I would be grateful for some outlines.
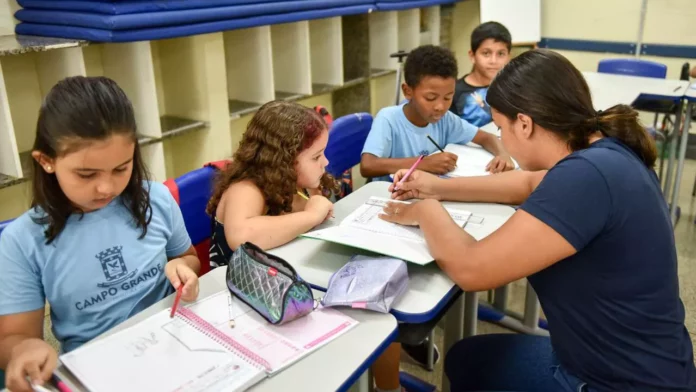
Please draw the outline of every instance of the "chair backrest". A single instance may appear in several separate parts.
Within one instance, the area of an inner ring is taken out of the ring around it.
[[[219,169],[223,167],[228,161],[220,161],[207,164],[202,168],[187,173],[177,178],[164,181],[177,202],[181,210],[186,229],[197,252],[201,265],[200,275],[204,274],[210,270],[209,255],[209,244],[211,233],[211,218],[206,212],[206,207],[212,195],[214,179]]]
[[[598,72],[602,73],[606,73],[626,75],[648,77],[665,79],[667,72],[667,66],[658,62],[636,59],[607,59],[599,61]]]
[[[1,221],[0,224],[0,235],[1,235],[3,230],[14,220],[12,218],[11,220]]]
[[[360,162],[363,147],[372,125],[373,117],[368,113],[356,113],[337,118],[333,122],[325,152],[329,164],[326,169],[329,173],[336,177],[340,177],[342,173],[356,165]]]
[[[690,70],[691,68],[689,63],[687,62],[683,64],[680,76],[680,80],[682,80],[686,81],[690,80]]]

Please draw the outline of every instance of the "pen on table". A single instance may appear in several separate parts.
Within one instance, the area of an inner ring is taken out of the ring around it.
[[[419,163],[423,160],[424,156],[425,155],[420,155],[419,157],[414,163],[407,173],[401,179],[396,185],[394,188],[394,191],[397,191],[400,184],[402,184],[412,173],[416,168]]]
[[[177,307],[180,301],[180,300],[183,290],[184,283],[180,283],[180,286],[178,287],[174,303],[171,310],[170,317],[171,318],[173,318],[176,312]]]
[[[426,136],[436,147],[438,149],[443,153],[445,152],[437,142],[428,134]]]
[[[682,86],[680,86],[676,87],[673,91],[673,92],[677,92],[678,90],[682,88]]]

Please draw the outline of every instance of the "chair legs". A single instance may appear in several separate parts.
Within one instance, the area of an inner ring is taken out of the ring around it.
[[[434,330],[435,329],[431,330],[429,335],[427,339],[427,370],[432,371],[434,367]]]

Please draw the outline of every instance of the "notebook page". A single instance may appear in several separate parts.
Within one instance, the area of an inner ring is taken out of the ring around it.
[[[457,167],[452,171],[447,174],[447,176],[452,177],[479,176],[484,176],[490,174],[486,170],[486,166],[494,157],[492,154],[482,148],[464,145],[448,144],[444,150],[458,156]]]
[[[341,222],[341,226],[359,229],[366,232],[364,235],[370,235],[369,233],[392,236],[404,240],[414,241],[425,244],[425,237],[422,231],[419,227],[401,225],[385,221],[378,216],[383,213],[384,206],[389,202],[393,202],[393,200],[377,197],[370,197],[367,202],[362,205]],[[448,209],[450,216],[454,219],[458,226],[463,227],[471,213],[466,211],[457,211]],[[402,204],[409,204],[406,201]]]
[[[169,318],[169,310],[164,310],[127,329],[61,356],[61,361],[90,391],[109,392],[134,391],[175,391],[185,392],[212,391],[243,391],[266,377],[264,372],[231,353],[222,346],[195,329],[178,317]]]
[[[421,265],[426,265],[434,260],[428,249],[424,235],[418,227],[403,226],[384,221],[379,216],[387,202],[395,202],[389,199],[377,197],[371,197],[362,205],[349,215],[338,226],[312,231],[301,236],[307,238],[313,238],[366,250]],[[446,209],[458,226],[463,227],[472,215],[469,211]],[[400,202],[405,204],[409,202]]]
[[[330,228],[317,230],[306,233],[301,237],[311,238],[334,243],[365,250],[383,255],[389,256],[420,265],[426,265],[435,260],[430,253],[425,242],[421,241],[414,241],[406,240],[393,236],[374,234],[357,228],[341,226],[336,226]]]
[[[270,324],[251,308],[236,297],[231,297],[228,292],[222,292],[203,300],[189,308],[219,330],[243,346],[269,363],[272,369],[271,374],[274,374],[294,363],[314,350],[328,343],[358,324],[357,321],[335,310],[320,308],[301,318],[280,326],[275,326]]]

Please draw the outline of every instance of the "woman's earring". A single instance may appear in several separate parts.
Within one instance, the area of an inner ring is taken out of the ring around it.
[[[52,166],[48,165],[47,167],[46,165],[46,171],[51,172],[52,170]]]

